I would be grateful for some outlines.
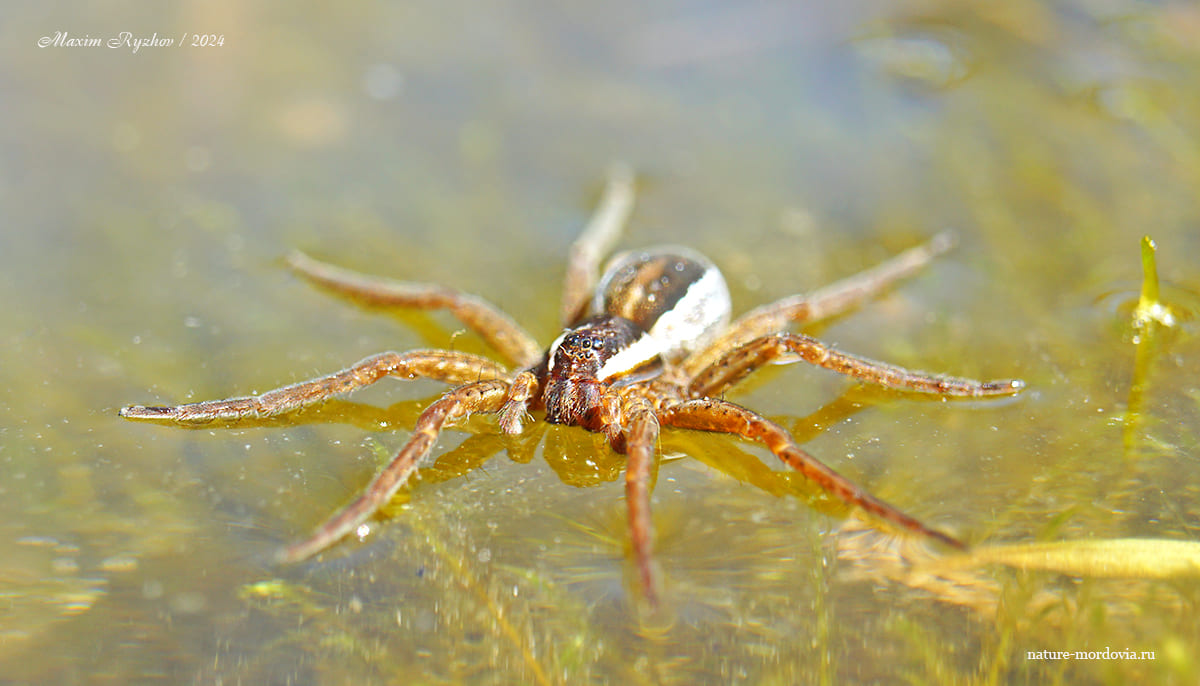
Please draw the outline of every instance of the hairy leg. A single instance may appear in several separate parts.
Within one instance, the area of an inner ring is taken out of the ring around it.
[[[635,193],[633,171],[623,164],[615,164],[610,170],[603,196],[587,227],[575,241],[570,250],[564,284],[561,312],[562,323],[567,326],[572,325],[582,317],[598,277],[599,263],[612,247],[623,230],[633,207]]]
[[[295,250],[287,258],[287,264],[297,274],[319,285],[363,303],[381,307],[402,307],[418,309],[446,309],[468,327],[477,333],[507,359],[519,366],[528,366],[538,362],[542,352],[536,341],[510,317],[482,298],[439,285],[405,282],[365,275],[318,261]]]
[[[661,412],[659,418],[664,426],[732,434],[762,443],[786,464],[846,504],[859,507],[869,513],[903,529],[911,531],[960,549],[965,548],[964,544],[948,535],[930,528],[891,505],[875,497],[801,449],[784,428],[750,410],[726,401],[707,398],[685,402]]]
[[[725,333],[704,350],[697,353],[684,362],[684,370],[690,377],[711,365],[724,354],[759,337],[783,330],[791,325],[816,321],[838,315],[854,308],[876,297],[899,281],[916,273],[935,258],[952,248],[955,242],[953,234],[941,233],[923,245],[915,247],[871,268],[807,294],[793,295],[759,307],[747,313],[731,324]]]
[[[120,415],[129,419],[163,420],[185,423],[205,422],[219,419],[258,418],[280,415],[371,384],[388,376],[407,379],[426,378],[457,385],[485,379],[508,380],[509,374],[506,368],[486,358],[465,353],[430,350],[403,353],[387,352],[369,357],[341,371],[315,379],[272,390],[258,395],[169,406],[153,406],[131,405],[120,410]]]
[[[659,434],[659,422],[650,404],[641,398],[625,407],[625,418],[628,424],[626,443],[627,462],[626,467],[626,495],[632,551],[641,589],[651,606],[657,605],[660,591],[659,577],[653,557],[653,543],[654,535],[650,502],[651,487]]]
[[[405,483],[421,461],[430,451],[447,422],[477,412],[493,412],[498,410],[508,395],[509,383],[501,379],[469,383],[451,390],[422,413],[409,440],[397,454],[379,473],[359,497],[321,525],[311,537],[288,547],[278,555],[282,562],[296,562],[320,552],[350,533],[388,502]]]
[[[524,420],[528,415],[528,406],[538,391],[538,383],[536,375],[530,371],[523,371],[513,378],[508,397],[500,411],[499,426],[504,433],[512,435],[521,433]]]
[[[718,396],[759,368],[793,354],[808,363],[892,389],[959,397],[972,397],[1010,395],[1018,392],[1025,386],[1021,380],[1004,380],[982,381],[909,370],[841,352],[809,336],[792,333],[776,333],[759,338],[729,352],[694,377],[689,386],[689,393],[694,397],[707,397]]]

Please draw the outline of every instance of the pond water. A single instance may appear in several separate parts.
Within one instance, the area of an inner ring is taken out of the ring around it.
[[[1159,544],[1195,541],[1200,527],[1200,335],[1200,204],[1200,10],[1190,3],[704,3],[568,5],[505,0],[497,3],[287,4],[190,3],[175,9],[17,3],[0,26],[0,89],[6,126],[0,136],[0,337],[0,683],[854,683],[1196,682],[1200,677],[1196,553]],[[729,279],[737,312],[849,275],[952,228],[958,247],[875,303],[806,331],[869,358],[966,376],[1025,379],[1027,391],[1006,401],[944,402],[862,388],[836,375],[795,364],[760,372],[730,397],[788,426],[812,454],[913,515],[997,554],[948,559],[923,543],[881,532],[785,471],[759,447],[720,437],[667,431],[653,500],[666,605],[658,614],[640,610],[632,590],[620,460],[582,430],[539,426],[515,444],[483,417],[444,434],[421,476],[364,535],[301,565],[277,566],[271,556],[348,501],[404,441],[417,414],[441,392],[434,383],[387,383],[285,420],[187,429],[121,421],[115,412],[126,403],[170,403],[252,393],[338,369],[373,352],[433,346],[487,353],[481,341],[441,314],[371,312],[311,288],[287,273],[280,258],[294,248],[360,271],[455,286],[493,300],[547,344],[554,336],[565,254],[596,203],[608,164],[621,159],[638,170],[639,199],[622,247],[684,242],[714,258]],[[1162,298],[1176,322],[1139,331],[1130,324],[1142,279],[1141,238],[1155,238]],[[1050,543],[1055,564],[1020,562],[1030,543]],[[1094,659],[1048,659],[1041,651],[1100,651]]]

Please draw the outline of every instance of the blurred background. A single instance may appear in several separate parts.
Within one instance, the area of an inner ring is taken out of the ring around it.
[[[794,478],[758,447],[708,435],[666,434],[654,502],[668,608],[648,618],[630,592],[620,459],[579,429],[539,428],[517,447],[483,417],[442,436],[428,467],[362,541],[347,540],[312,562],[280,568],[271,557],[349,500],[405,440],[416,414],[441,392],[436,383],[387,383],[288,420],[186,429],[120,421],[118,407],[245,395],[335,370],[374,352],[433,346],[487,352],[480,341],[442,314],[372,313],[313,289],[287,273],[279,259],[292,248],[364,272],[455,286],[493,300],[547,344],[554,336],[565,254],[595,205],[609,164],[627,160],[639,173],[639,201],[622,247],[683,242],[711,256],[728,276],[737,312],[844,277],[952,228],[959,247],[912,280],[856,313],[808,330],[848,351],[912,367],[982,378],[1023,377],[1029,390],[1006,402],[938,402],[858,387],[831,373],[791,365],[762,372],[731,397],[787,425],[814,455],[902,509],[977,544],[1124,538],[1195,540],[1200,521],[1197,255],[1200,251],[1200,11],[1192,2],[789,2],[552,3],[500,2],[107,4],[10,2],[0,26],[0,341],[0,683],[899,683],[1194,682],[1200,677],[1196,579],[1108,578],[982,565],[934,578],[909,573],[926,550],[908,550]],[[1163,295],[1175,323],[1141,331],[1130,324],[1143,273],[1139,240],[1156,239]],[[1028,651],[1105,649],[1155,652],[1154,661],[1030,661]],[[132,44],[156,36],[172,46]]]

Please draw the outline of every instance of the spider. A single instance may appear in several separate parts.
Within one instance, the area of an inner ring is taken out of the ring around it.
[[[475,354],[445,350],[418,350],[377,354],[333,374],[251,396],[167,406],[128,405],[119,411],[124,418],[189,423],[282,415],[389,377],[435,379],[453,387],[422,412],[408,441],[357,498],[322,524],[311,536],[280,551],[281,562],[301,561],[335,544],[383,507],[409,479],[447,426],[474,413],[495,413],[502,433],[518,434],[532,411],[543,410],[545,421],[603,433],[614,450],[626,456],[625,487],[632,555],[642,596],[657,605],[661,577],[654,562],[650,495],[660,428],[667,427],[731,434],[758,443],[834,497],[895,526],[961,550],[965,545],[877,498],[802,450],[787,430],[754,411],[724,399],[724,393],[764,364],[799,360],[892,389],[954,397],[1003,396],[1017,393],[1025,386],[1021,380],[981,381],[909,370],[845,353],[804,334],[787,332],[788,326],[831,317],[861,304],[922,267],[954,244],[951,234],[941,234],[870,269],[811,293],[786,297],[753,310],[730,323],[731,300],[722,274],[707,258],[685,247],[667,247],[627,252],[613,258],[600,277],[598,265],[622,231],[633,206],[633,173],[621,166],[610,173],[599,207],[570,251],[561,310],[565,330],[545,351],[513,320],[482,298],[439,285],[390,281],[349,272],[294,251],[287,260],[292,270],[314,283],[374,305],[448,310],[515,366],[511,368]]]

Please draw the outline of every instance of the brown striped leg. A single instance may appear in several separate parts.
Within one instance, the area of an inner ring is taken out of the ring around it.
[[[982,381],[909,370],[841,352],[809,336],[792,333],[778,333],[761,337],[728,353],[693,378],[688,392],[695,397],[710,397],[719,395],[757,369],[791,354],[796,354],[805,362],[892,389],[958,397],[972,397],[1010,395],[1018,392],[1025,386],[1021,380],[1004,380]]]
[[[707,348],[688,359],[684,366],[685,372],[692,376],[712,364],[725,353],[756,338],[783,330],[791,325],[807,323],[835,316],[859,306],[877,296],[900,281],[913,275],[938,256],[948,251],[955,243],[954,235],[948,232],[939,234],[925,244],[908,250],[880,264],[810,293],[790,296],[754,309],[731,324],[727,331]]]
[[[597,280],[600,261],[609,252],[623,230],[633,207],[635,194],[633,172],[625,164],[616,164],[610,170],[603,196],[587,227],[575,241],[570,250],[564,284],[561,312],[563,325],[570,326],[582,318]]]
[[[626,441],[627,462],[626,467],[626,496],[633,558],[638,574],[640,586],[646,600],[652,607],[658,604],[660,589],[659,577],[653,557],[653,546],[654,532],[651,514],[650,497],[659,433],[659,422],[649,403],[641,399],[635,399],[634,404],[625,408],[628,425]]]
[[[129,419],[163,420],[185,423],[192,423],[253,417],[259,418],[280,415],[368,385],[388,376],[406,379],[427,378],[456,385],[484,379],[507,379],[510,373],[502,366],[484,357],[458,352],[429,350],[402,353],[388,352],[369,357],[344,370],[312,380],[291,385],[253,396],[208,401],[172,406],[151,406],[131,405],[120,410],[120,415]]]
[[[279,553],[281,562],[293,562],[305,559],[327,548],[354,530],[394,496],[434,445],[442,429],[448,421],[477,412],[493,412],[498,410],[508,395],[509,383],[502,380],[490,380],[470,383],[451,390],[422,413],[409,440],[397,454],[382,470],[359,497],[320,526],[310,538],[290,546]]]
[[[919,521],[869,493],[802,450],[784,428],[750,410],[729,402],[710,398],[685,402],[660,413],[660,420],[664,426],[732,434],[762,443],[786,464],[846,504],[859,507],[871,514],[902,528],[939,541],[956,548],[965,549],[965,544],[950,536],[926,526]]]
[[[542,351],[535,340],[518,324],[492,304],[477,296],[439,285],[405,282],[365,275],[318,261],[295,250],[287,258],[287,264],[297,274],[319,285],[363,303],[380,307],[401,307],[419,309],[446,309],[468,327],[477,333],[507,359],[519,366],[530,366],[540,359]]]

